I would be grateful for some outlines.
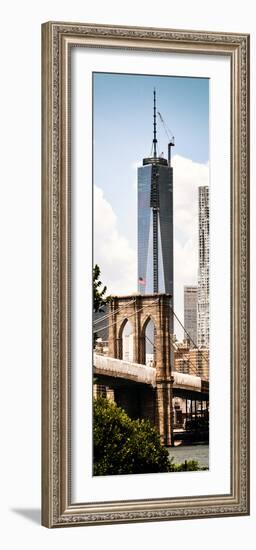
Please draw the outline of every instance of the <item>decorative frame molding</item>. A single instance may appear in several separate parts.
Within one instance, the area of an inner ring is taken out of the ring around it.
[[[50,527],[199,518],[249,514],[249,35],[245,34],[178,30],[101,25],[50,22],[42,25],[42,278],[42,524]],[[230,56],[231,64],[231,234],[231,252],[232,270],[231,293],[232,312],[231,319],[232,335],[231,340],[232,372],[231,395],[232,440],[231,445],[231,493],[226,495],[97,503],[71,504],[70,427],[70,272],[70,129],[69,112],[70,70],[69,61],[71,48],[76,46],[105,47],[111,48],[224,55]]]

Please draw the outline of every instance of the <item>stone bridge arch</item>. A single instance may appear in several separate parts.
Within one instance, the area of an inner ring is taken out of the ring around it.
[[[120,358],[122,332],[128,319],[133,327],[134,341],[134,363],[145,364],[145,355],[142,344],[144,340],[146,326],[151,318],[155,327],[155,339],[154,343],[156,350],[156,374],[157,378],[165,378],[171,376],[171,370],[170,359],[171,355],[170,334],[170,295],[164,294],[150,294],[144,295],[114,296],[109,303],[109,357]]]
[[[156,386],[154,397],[155,423],[158,429],[163,444],[168,445],[172,445],[172,387],[171,364],[170,321],[171,320],[170,305],[171,296],[166,294],[150,294],[144,295],[113,296],[109,304],[109,332],[108,355],[114,358],[121,359],[122,341],[122,333],[127,320],[130,321],[133,327],[133,362],[139,364],[145,364],[145,329],[150,318],[154,322],[155,330],[155,336],[154,340],[155,352]]]

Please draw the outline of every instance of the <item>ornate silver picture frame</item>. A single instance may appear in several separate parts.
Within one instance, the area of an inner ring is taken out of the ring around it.
[[[249,35],[243,34],[100,25],[50,22],[42,25],[42,524],[47,527],[120,523],[244,515],[249,515]],[[84,502],[73,502],[72,495],[72,403],[71,305],[72,293],[71,262],[73,242],[71,231],[72,172],[71,167],[71,99],[72,73],[71,52],[77,47],[124,52],[150,52],[199,56],[215,56],[216,60],[225,57],[230,59],[230,194],[231,198],[230,211],[231,224],[230,237],[231,262],[230,293],[230,435],[230,491],[224,494],[210,494],[133,499],[91,501],[85,497]]]

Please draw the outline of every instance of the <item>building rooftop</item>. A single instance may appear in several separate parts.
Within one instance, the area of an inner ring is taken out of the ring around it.
[[[168,166],[168,162],[165,158],[161,157],[148,157],[143,159],[143,166],[151,164],[159,165]]]

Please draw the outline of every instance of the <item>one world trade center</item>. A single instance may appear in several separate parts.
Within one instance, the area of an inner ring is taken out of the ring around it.
[[[161,155],[157,154],[156,94],[154,89],[153,122],[153,156],[143,159],[143,165],[138,168],[138,278],[138,290],[140,294],[166,293],[171,295],[171,300],[173,303],[173,169],[171,165],[171,147],[175,145],[173,137],[168,144],[168,160]]]

